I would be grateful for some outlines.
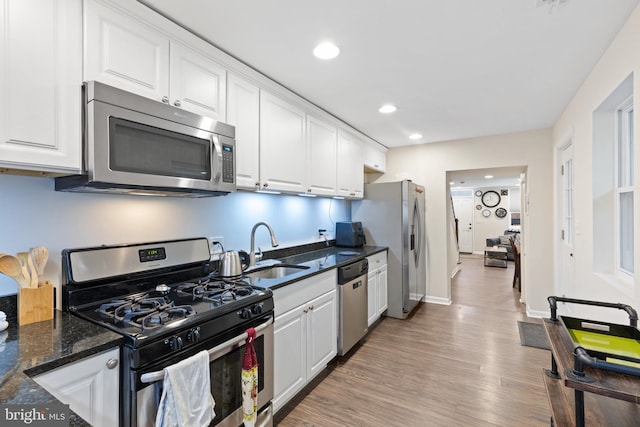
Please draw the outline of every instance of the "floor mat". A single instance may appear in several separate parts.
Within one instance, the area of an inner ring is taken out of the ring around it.
[[[550,350],[550,345],[542,324],[518,321],[518,326],[521,345]]]

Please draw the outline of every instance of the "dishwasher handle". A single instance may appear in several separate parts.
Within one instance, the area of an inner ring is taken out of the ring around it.
[[[338,284],[342,285],[360,276],[368,274],[368,261],[366,258],[344,266],[338,268]]]

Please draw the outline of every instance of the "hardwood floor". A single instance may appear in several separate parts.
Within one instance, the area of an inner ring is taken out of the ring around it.
[[[513,263],[506,269],[483,266],[482,256],[467,255],[462,257],[462,269],[452,282],[452,305],[422,304],[408,320],[383,318],[358,348],[347,357],[335,359],[316,382],[276,415],[276,424],[281,427],[302,426],[549,426],[550,412],[540,369],[550,364],[550,351],[520,345],[517,320],[540,321],[526,318],[517,290],[512,289]]]

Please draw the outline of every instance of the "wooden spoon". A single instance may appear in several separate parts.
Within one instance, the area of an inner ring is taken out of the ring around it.
[[[28,252],[20,252],[15,255],[21,264],[22,274],[27,284],[27,287],[33,287],[31,278],[33,270],[33,265],[29,263],[29,256]],[[36,279],[36,288],[37,286],[37,277]]]
[[[19,260],[15,256],[7,254],[2,254],[0,257],[0,272],[12,278],[17,281],[20,287],[24,288],[28,288],[29,284],[23,275],[22,266]]]
[[[29,249],[31,254],[35,265],[38,276],[44,276],[44,269],[46,264],[48,260],[49,252],[47,248],[43,246],[40,246]]]

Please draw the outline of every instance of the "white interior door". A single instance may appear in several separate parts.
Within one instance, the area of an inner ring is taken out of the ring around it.
[[[457,197],[453,198],[453,201],[456,218],[458,219],[458,227],[459,249],[460,252],[469,253],[473,253],[473,200],[473,196],[469,197]]]
[[[574,266],[573,249],[574,245],[575,227],[573,213],[573,154],[573,147],[571,144],[561,151],[561,193],[561,222],[562,226],[561,235],[561,258],[562,256],[560,294],[564,295],[572,293],[573,288]]]

